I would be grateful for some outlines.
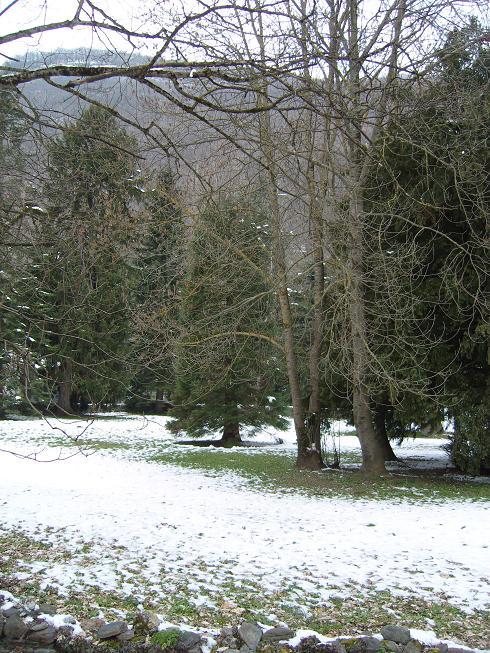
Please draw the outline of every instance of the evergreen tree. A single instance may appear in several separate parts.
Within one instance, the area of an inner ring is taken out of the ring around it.
[[[221,431],[223,444],[240,441],[243,427],[251,431],[266,425],[281,428],[285,426],[286,402],[281,386],[282,354],[275,343],[276,323],[269,277],[270,261],[265,244],[268,228],[255,198],[219,198],[217,203],[210,202],[201,212],[193,229],[188,256],[188,269],[181,292],[180,331],[177,347],[177,381],[172,414],[177,419],[173,426],[174,431],[184,430],[195,437]]]
[[[174,383],[173,343],[175,339],[175,316],[179,285],[183,272],[183,259],[185,248],[185,231],[182,213],[172,171],[164,168],[158,175],[154,187],[145,193],[145,204],[142,241],[138,249],[136,263],[138,281],[136,285],[133,312],[133,331],[132,335],[133,359],[137,368],[126,404],[129,410],[149,412],[166,412]]]
[[[46,361],[46,374],[57,387],[56,407],[64,413],[70,413],[74,407],[84,409],[88,404],[111,403],[124,394],[129,375],[125,357],[129,335],[128,297],[131,281],[127,260],[133,223],[130,207],[131,198],[135,190],[134,176],[136,143],[117,123],[111,114],[91,106],[48,147],[49,164],[45,189],[46,212],[38,222],[38,238],[46,245],[35,254],[32,264],[32,295],[44,294],[43,310],[36,310],[31,317],[42,335],[38,342],[38,347]]]
[[[389,397],[385,421],[390,434],[399,437],[412,432],[413,424],[419,429],[430,423],[440,422],[444,415],[454,417],[456,428],[453,443],[453,460],[462,471],[479,472],[490,468],[490,403],[488,338],[490,334],[486,288],[487,283],[489,158],[486,146],[490,117],[488,96],[489,54],[481,28],[474,21],[470,28],[451,32],[441,53],[439,76],[432,88],[407,98],[405,111],[394,122],[379,146],[381,165],[374,167],[369,205],[382,247],[382,255],[387,258],[397,250],[411,248],[418,261],[417,274],[397,273],[397,285],[414,306],[408,338],[413,342],[426,342],[425,354],[417,365],[407,366],[407,358],[397,362],[408,383],[406,391]],[[425,381],[426,392],[417,393],[417,383]],[[381,300],[381,295],[373,290],[373,305]],[[393,331],[393,324],[384,325]]]

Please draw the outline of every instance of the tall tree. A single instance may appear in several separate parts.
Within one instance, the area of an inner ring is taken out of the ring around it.
[[[44,193],[47,211],[38,222],[38,238],[46,245],[37,251],[32,264],[32,294],[44,293],[46,299],[43,311],[32,316],[44,335],[39,345],[45,351],[48,374],[58,389],[55,404],[62,413],[71,413],[75,401],[81,409],[89,403],[109,402],[124,394],[127,377],[125,359],[129,328],[127,303],[130,278],[126,261],[132,226],[130,202],[134,187],[136,141],[124,131],[110,114],[101,109],[90,107],[49,146],[49,162]]]
[[[174,345],[179,287],[183,273],[186,233],[180,199],[175,186],[174,175],[168,167],[158,173],[152,187],[144,193],[144,209],[142,213],[142,238],[136,254],[137,281],[132,304],[132,345],[136,370],[127,404],[130,409],[161,412],[166,410],[175,383],[174,372]]]
[[[221,442],[225,445],[240,441],[243,429],[252,430],[268,425],[284,428],[287,409],[281,387],[281,351],[276,339],[277,332],[270,283],[270,259],[267,242],[270,235],[257,197],[248,199],[242,196],[221,198],[216,202],[209,202],[197,218],[189,245],[188,268],[182,291],[177,367],[176,406],[172,413],[177,419],[173,427],[197,437],[218,431],[222,434]]]

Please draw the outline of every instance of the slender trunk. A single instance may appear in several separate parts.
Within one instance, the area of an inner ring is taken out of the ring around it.
[[[162,389],[157,389],[156,392],[155,407],[155,411],[158,413],[163,413],[167,411],[167,404],[164,400],[164,393]]]
[[[61,377],[58,386],[58,399],[56,404],[59,412],[63,414],[72,414],[73,412],[71,401],[72,387],[72,361],[66,358],[62,360],[61,369]]]
[[[350,227],[351,237],[349,261],[350,284],[351,288],[349,312],[350,316],[353,396],[353,403],[354,421],[362,452],[362,470],[369,474],[379,474],[385,471],[385,455],[381,444],[376,435],[369,403],[368,378],[369,374],[369,365],[367,343],[367,330],[365,304],[362,285],[363,260],[362,225],[362,200],[359,187],[355,185],[351,190],[350,209]]]
[[[382,447],[385,461],[396,461],[397,457],[392,448],[386,429],[386,416],[387,408],[385,403],[376,403],[374,410],[374,423],[376,436],[381,447]]]

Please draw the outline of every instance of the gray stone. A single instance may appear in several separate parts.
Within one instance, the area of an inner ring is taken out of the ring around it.
[[[245,622],[240,625],[238,629],[238,633],[242,641],[253,651],[255,651],[259,643],[262,638],[262,629],[254,622]]]
[[[346,653],[346,650],[342,642],[342,640],[338,639],[336,640],[331,642],[330,646],[331,646],[333,651],[335,651],[335,653]]]
[[[232,648],[228,648],[222,653],[239,653],[241,652],[237,649]]]
[[[71,638],[73,634],[74,629],[72,625],[67,624],[62,626],[61,626],[58,631],[58,637],[61,636],[69,638]]]
[[[71,625],[69,624],[74,625],[76,624],[76,620],[73,616],[69,615],[68,615],[64,617],[63,622],[66,624]]]
[[[19,608],[15,607],[11,607],[3,611],[2,609],[2,612],[3,616],[9,618],[15,616],[20,616],[21,611]]]
[[[134,638],[135,635],[134,630],[130,629],[118,635],[116,639],[121,642],[125,642],[129,641]]]
[[[196,645],[198,646],[195,646],[191,649],[189,649],[188,653],[202,653],[202,649],[200,645]]]
[[[177,648],[182,650],[189,651],[199,644],[201,641],[201,635],[190,631],[181,631],[179,637],[177,644]]]
[[[439,650],[440,652],[441,653],[448,653],[449,648],[447,644],[442,642],[438,642],[440,643],[436,644],[435,649]]]
[[[48,603],[40,603],[38,609],[40,614],[46,614],[51,616],[55,615],[57,611],[56,607],[52,604]]]
[[[41,622],[37,622],[30,626],[30,632],[39,632],[48,628],[49,624],[43,621],[39,621]]]
[[[223,638],[234,636],[234,631],[233,627],[231,627],[225,626],[227,627],[222,627],[220,631],[220,637]]]
[[[39,644],[48,645],[52,644],[56,640],[57,634],[57,630],[52,626],[48,626],[47,628],[40,631],[32,631],[28,634],[27,638],[30,642],[34,642]]]
[[[3,635],[3,633],[4,625],[6,620],[0,612],[0,639]]]
[[[344,640],[345,646],[348,653],[375,653],[380,647],[380,642],[374,638],[367,636],[360,637],[362,636],[348,640]]]
[[[252,649],[251,649],[245,644],[244,643],[240,649],[240,653],[253,653]]]
[[[381,647],[381,641],[375,637],[369,636],[363,636],[360,640],[363,646],[363,650],[367,653],[376,653]]]
[[[272,642],[277,642],[291,639],[295,635],[295,631],[292,630],[287,627],[280,626],[278,627],[271,628],[263,633],[262,638],[263,641]]]
[[[385,649],[392,652],[393,653],[400,653],[403,649],[403,645],[395,643],[394,641],[386,640],[383,643]]]
[[[118,622],[113,622],[102,625],[98,630],[96,634],[98,639],[107,639],[115,637],[128,630],[128,626],[125,622],[121,621],[116,621]]]
[[[160,621],[158,616],[154,613],[149,611],[141,611],[136,614],[133,620],[133,624],[136,632],[140,634],[151,634],[158,631]]]
[[[28,628],[22,619],[17,615],[13,615],[7,619],[4,628],[4,636],[8,639],[17,640],[21,639],[27,634]]]
[[[421,653],[423,647],[421,643],[417,641],[412,639],[405,645],[403,649],[403,653]]]
[[[387,625],[381,630],[381,634],[385,640],[389,640],[399,644],[406,644],[411,640],[410,631],[408,628],[396,625]]]

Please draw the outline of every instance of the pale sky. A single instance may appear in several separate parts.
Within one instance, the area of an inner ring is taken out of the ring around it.
[[[69,19],[73,17],[78,3],[74,0],[18,0],[11,8],[7,9],[13,0],[0,0],[0,34],[4,35],[37,25]],[[11,56],[18,54],[30,49],[37,50],[50,51],[60,48],[68,48],[85,47],[104,48],[111,45],[105,37],[102,41],[87,28],[76,28],[72,29],[57,30],[7,44],[0,45],[0,54]],[[96,4],[110,15],[116,18],[127,27],[137,29],[142,28],[145,5],[149,5],[148,0],[99,0]],[[127,51],[131,48],[128,42],[112,34],[111,38],[113,46]]]

